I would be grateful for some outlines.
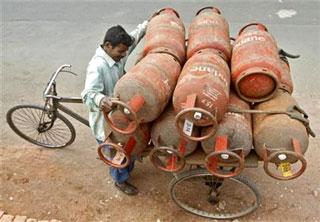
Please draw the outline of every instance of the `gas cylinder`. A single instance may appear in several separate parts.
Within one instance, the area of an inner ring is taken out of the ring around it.
[[[176,83],[181,70],[179,62],[172,56],[166,53],[150,53],[144,57],[141,61],[128,71],[115,85],[114,94],[120,101],[113,101],[116,110],[118,108],[124,112],[132,122],[127,129],[120,129],[115,126],[109,118],[107,114],[105,116],[108,123],[114,130],[124,134],[129,134],[133,133],[138,124],[141,123],[150,122],[156,119],[163,111],[172,95]]]
[[[152,162],[156,167],[165,171],[171,171],[169,172],[179,171],[184,165],[184,156],[190,155],[197,147],[197,142],[190,140],[184,138],[180,136],[176,129],[175,122],[175,114],[172,105],[169,105],[157,120],[153,123],[151,131],[151,139],[155,147],[154,151],[149,155]],[[192,135],[197,137],[199,134],[199,129],[194,128]],[[163,164],[159,164],[161,159],[161,154],[164,153],[165,155]],[[176,160],[173,159],[176,158]]]
[[[174,9],[170,8],[165,8],[158,11],[150,21],[147,28],[145,38],[145,43],[143,51],[144,56],[150,52],[168,52],[174,55],[182,65],[184,63],[186,50],[185,47],[185,28],[182,21],[179,16],[179,15]]]
[[[213,135],[218,124],[222,119],[224,114],[227,110],[229,96],[230,80],[230,73],[229,68],[224,59],[217,54],[215,49],[205,49],[199,51],[190,58],[184,66],[173,94],[173,103],[174,109],[177,114],[176,119],[176,125],[178,128],[178,132],[183,136],[190,139],[199,141],[207,138]],[[210,126],[210,130],[207,136],[197,137],[191,136],[192,128],[194,126],[200,126],[198,127]]]
[[[231,177],[240,174],[244,166],[244,158],[248,155],[252,148],[252,137],[251,114],[247,113],[237,113],[232,111],[232,109],[243,110],[249,110],[250,108],[249,104],[239,98],[234,92],[230,92],[229,103],[229,111],[225,114],[216,131],[215,135],[201,142],[202,149],[208,154],[207,158],[207,167],[210,172],[219,177]],[[220,171],[219,166],[227,165],[232,164],[237,167],[230,171],[226,170]],[[206,135],[207,128],[202,129],[202,134]],[[222,148],[221,141],[226,143]]]
[[[279,89],[276,95],[270,100],[259,104],[254,107],[255,110],[266,112],[265,114],[253,114],[253,125],[254,147],[256,152],[264,161],[264,168],[267,174],[277,179],[283,180],[287,180],[295,178],[301,175],[304,171],[306,167],[306,161],[303,155],[306,151],[309,143],[307,127],[303,123],[307,121],[305,113],[299,107],[296,101],[288,92]],[[298,161],[300,161],[300,167],[293,172],[290,166]],[[272,172],[270,166],[272,162],[279,169]]]
[[[239,33],[232,51],[231,66],[231,75],[233,84],[239,96],[243,99],[249,102],[261,102],[272,98],[277,91],[281,78],[281,67],[279,59],[277,44],[273,36],[269,34],[266,27],[259,23],[251,23],[242,28]]]
[[[280,62],[282,70],[281,75],[281,79],[279,88],[284,90],[288,92],[291,95],[293,91],[293,83],[291,75],[290,66],[288,60],[285,56],[280,56]]]
[[[231,54],[231,47],[229,38],[229,25],[225,18],[221,14],[219,9],[212,7],[206,7],[201,9],[197,12],[196,17],[192,21],[189,28],[188,40],[187,53],[187,60],[198,51],[203,49],[210,48],[216,49],[218,51],[222,54],[226,61],[229,61]]]
[[[129,135],[122,134],[118,132],[113,130],[109,125],[106,125],[105,133],[106,137],[105,143],[101,144],[98,149],[98,153],[101,159],[108,165],[118,168],[123,168],[127,166],[130,162],[132,156],[139,156],[143,151],[147,147],[150,140],[150,125],[146,123],[139,125],[133,134]],[[117,111],[110,113],[110,118],[118,127],[122,128],[126,128],[130,124],[130,120],[119,110],[115,110]],[[105,146],[109,146],[107,150],[105,150]],[[121,161],[117,161],[117,157],[121,159]]]

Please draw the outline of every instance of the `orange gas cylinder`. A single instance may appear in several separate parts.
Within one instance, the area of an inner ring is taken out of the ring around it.
[[[306,161],[303,155],[307,149],[309,141],[308,136],[313,134],[309,127],[306,127],[308,122],[307,115],[303,112],[294,99],[288,92],[279,89],[277,93],[271,100],[259,104],[254,108],[259,111],[270,112],[265,114],[253,114],[253,124],[254,146],[256,152],[264,161],[264,169],[269,176],[282,180],[287,180],[295,178],[301,175],[304,171],[306,167]],[[275,168],[270,168],[271,164]],[[276,114],[269,114],[273,112]]]
[[[98,147],[98,154],[101,160],[108,165],[118,168],[123,168],[127,166],[130,162],[132,156],[139,156],[141,153],[147,146],[150,140],[150,128],[149,124],[145,123],[139,125],[133,134],[129,135],[125,135],[117,132],[113,130],[110,126],[106,125],[105,133],[106,137],[106,141]],[[110,114],[110,119],[120,127],[125,129],[130,123],[129,119],[120,111],[118,110]]]
[[[250,102],[259,102],[267,100],[273,97],[277,90],[281,79],[281,67],[279,59],[278,50],[276,42],[272,35],[268,33],[267,29],[264,25],[257,23],[252,23],[243,27],[240,31],[236,40],[232,53],[231,65],[232,81],[239,96],[243,99]]]
[[[221,52],[226,61],[229,61],[231,54],[231,49],[229,33],[229,27],[228,23],[223,16],[220,15],[219,9],[212,7],[206,7],[201,9],[197,12],[196,16],[192,21],[189,28],[188,42],[187,51],[187,57],[188,59],[198,51],[203,49],[210,48],[216,49],[216,50]]]
[[[242,100],[234,93],[230,93],[229,102],[229,111],[225,114],[223,119],[220,123],[214,136],[201,142],[202,148],[208,156],[206,158],[206,165],[208,170],[215,175],[219,177],[231,177],[240,174],[244,166],[244,158],[248,155],[252,148],[252,137],[251,114],[247,113],[238,113],[232,112],[232,109],[243,110],[249,110],[250,108],[249,104]],[[229,165],[233,166],[232,170],[227,170],[223,169],[223,166],[228,166]],[[202,134],[206,135],[208,130],[204,128]],[[221,146],[221,141],[225,142],[225,146]]]
[[[147,28],[145,38],[145,43],[143,52],[144,56],[151,52],[168,52],[174,55],[179,61],[182,65],[184,63],[186,50],[185,49],[185,28],[178,14],[174,9],[170,8],[165,8],[158,11],[150,21]]]
[[[176,129],[175,122],[175,114],[172,105],[169,105],[166,109],[157,120],[153,123],[151,131],[151,139],[155,147],[155,149],[149,154],[151,161],[155,167],[165,171],[173,172],[178,171],[183,168],[184,164],[184,156],[191,154],[195,150],[197,146],[197,142],[185,139],[180,136]],[[199,130],[195,128],[192,133],[193,136],[199,136]]]
[[[105,115],[107,123],[115,130],[124,134],[132,134],[140,122],[141,123],[150,122],[156,119],[163,111],[171,97],[179,75],[181,70],[179,62],[172,56],[166,53],[151,53],[146,56],[137,64],[126,73],[115,85],[114,94],[120,101],[113,101],[115,107],[114,110],[120,109],[126,114],[128,118],[132,120],[127,129],[120,129],[110,120],[109,115]]]
[[[177,114],[176,119],[176,123],[179,133],[183,136],[190,139],[199,141],[207,138],[213,135],[218,124],[222,119],[227,109],[229,96],[230,80],[230,72],[227,63],[218,55],[214,49],[205,49],[199,51],[187,61],[182,71],[173,95],[173,103],[174,109]],[[210,130],[207,136],[195,137],[191,135],[193,125],[201,127],[210,126]]]
[[[285,56],[280,56],[280,61],[282,69],[281,75],[281,79],[279,88],[284,90],[288,92],[290,94],[292,94],[293,90],[293,83],[291,75],[290,66],[288,60]]]

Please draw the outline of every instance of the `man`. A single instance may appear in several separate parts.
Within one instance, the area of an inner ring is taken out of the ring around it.
[[[103,42],[103,44],[98,47],[95,54],[89,63],[86,77],[85,88],[81,94],[83,101],[89,108],[89,120],[90,126],[96,139],[99,144],[104,142],[105,138],[105,134],[104,132],[106,125],[102,111],[109,112],[111,109],[112,104],[110,99],[113,95],[114,87],[116,83],[124,74],[124,67],[128,56],[143,37],[145,32],[148,21],[144,21],[143,23],[138,25],[136,29],[129,34],[120,26],[114,26],[107,30]],[[134,166],[134,161],[132,161],[127,168],[121,169],[110,167],[110,174],[114,181],[117,188],[128,195],[136,195],[138,192],[137,188],[127,181]]]

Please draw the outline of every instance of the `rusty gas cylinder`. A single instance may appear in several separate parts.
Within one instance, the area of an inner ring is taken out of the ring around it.
[[[151,160],[155,167],[165,171],[173,172],[178,171],[183,168],[184,164],[184,156],[190,155],[197,147],[197,142],[186,139],[180,136],[176,129],[175,122],[175,113],[173,109],[172,105],[169,105],[157,120],[153,123],[151,131],[151,139],[155,147],[149,156]],[[199,136],[199,130],[195,128],[192,133],[193,136]]]
[[[177,114],[176,119],[176,124],[178,128],[178,132],[183,136],[190,139],[199,141],[207,138],[213,135],[218,124],[222,119],[224,114],[227,110],[229,96],[230,80],[230,73],[228,65],[223,58],[218,55],[214,49],[205,49],[199,51],[188,60],[184,66],[179,78],[178,82],[173,95],[173,103],[174,109]],[[194,126],[202,127],[206,126],[210,126],[210,130],[207,136],[195,137],[191,135],[193,125]]]
[[[108,117],[108,115],[105,115],[107,121],[112,128],[117,131],[124,134],[129,134],[133,133],[138,124],[141,123],[150,122],[154,120],[159,116],[166,106],[171,97],[179,75],[181,70],[179,62],[172,56],[166,53],[151,53],[146,56],[137,64],[126,73],[115,85],[114,94],[120,101],[113,101],[115,108],[114,110],[119,109],[123,111],[132,121],[132,122],[127,129],[120,129],[116,127]]]
[[[286,180],[295,178],[301,175],[304,171],[306,167],[306,161],[303,155],[306,151],[309,143],[308,136],[308,132],[303,122],[291,117],[297,117],[302,120],[306,120],[302,111],[293,97],[288,92],[279,89],[276,95],[270,100],[259,104],[255,106],[255,110],[267,112],[275,112],[279,114],[253,114],[253,125],[254,147],[256,152],[264,161],[264,168],[267,174],[277,179]],[[292,173],[291,165],[298,161],[300,161],[301,165],[298,170]],[[271,163],[274,163],[276,167],[278,167],[279,171],[275,171],[270,170]],[[292,116],[280,113],[285,112],[292,115]]]
[[[239,96],[243,99],[249,102],[261,102],[272,98],[278,89],[281,78],[281,67],[279,59],[278,50],[276,42],[272,35],[268,33],[267,28],[263,25],[259,23],[251,23],[242,28],[239,33],[232,51],[231,68],[231,75],[233,84]]]
[[[231,110],[249,110],[250,108],[249,104],[239,98],[235,93],[231,92],[229,99],[229,110],[224,116],[223,120],[220,122],[215,135],[201,142],[202,149],[208,154],[206,158],[206,166],[208,170],[218,177],[231,177],[240,174],[244,166],[244,158],[248,155],[252,148],[252,137],[251,114],[247,113],[238,113]],[[220,166],[228,166],[229,164],[235,167],[231,170],[221,170]],[[208,130],[204,128],[202,134],[206,135]],[[221,141],[227,143],[223,146],[221,146]]]
[[[174,55],[182,65],[184,63],[186,50],[185,47],[185,28],[182,21],[179,16],[179,15],[174,9],[170,8],[165,8],[158,11],[150,21],[147,28],[145,38],[145,43],[143,51],[144,56],[151,52],[168,52]]]
[[[292,80],[290,66],[288,60],[285,56],[280,56],[280,62],[282,69],[281,75],[281,79],[279,88],[284,90],[288,92],[290,94],[292,94],[293,90],[293,82]]]
[[[187,60],[198,51],[203,49],[210,48],[215,49],[220,52],[227,62],[230,60],[231,54],[231,47],[229,38],[229,25],[225,18],[220,13],[219,9],[212,7],[206,7],[201,9],[197,12],[196,17],[192,21],[189,28],[188,40],[187,53]]]
[[[150,140],[150,126],[147,122],[139,125],[133,134],[129,135],[122,134],[118,132],[113,130],[109,125],[106,125],[105,133],[106,137],[106,141],[98,147],[98,152],[100,159],[108,165],[118,168],[123,168],[127,166],[130,162],[132,156],[139,156],[143,151],[147,147]],[[119,110],[118,110],[110,114],[110,118],[118,127],[122,128],[126,128],[130,124],[130,120]],[[106,146],[110,146],[108,150],[104,150]],[[120,161],[116,160],[120,157]]]

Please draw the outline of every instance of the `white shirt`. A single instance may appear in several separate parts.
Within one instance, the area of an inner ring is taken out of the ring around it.
[[[127,60],[128,56],[133,50],[145,34],[146,27],[148,22],[144,21],[143,23],[138,25],[136,29],[129,33],[135,40],[133,44],[129,47],[128,52],[126,57],[122,58],[119,62],[115,62],[103,49],[101,46],[97,47],[95,54],[89,63],[87,70],[85,85],[85,88],[81,94],[84,103],[88,106],[89,110],[89,123],[94,135],[98,140],[103,141],[105,140],[105,134],[104,132],[106,125],[103,114],[99,109],[99,105],[101,100],[104,96],[112,97],[114,89],[116,83],[124,74],[124,67]]]

